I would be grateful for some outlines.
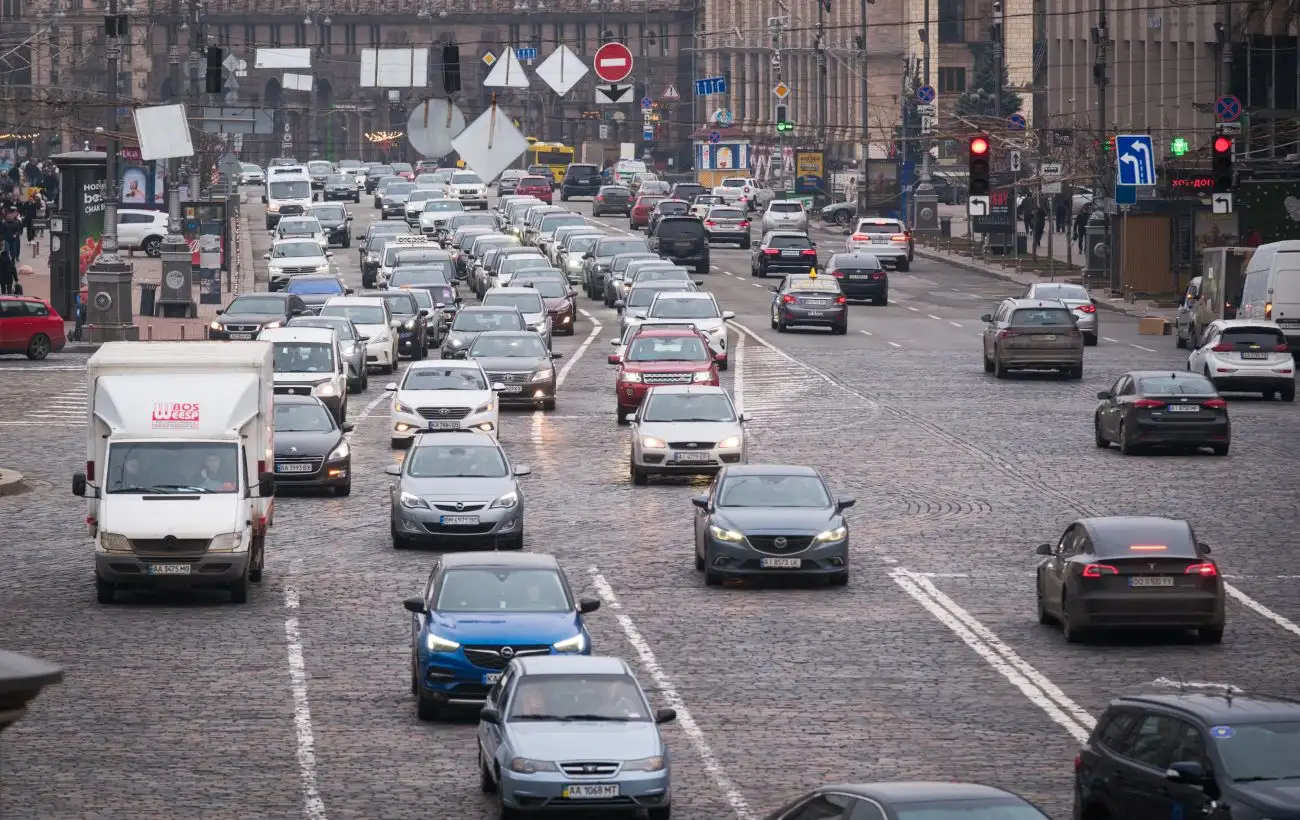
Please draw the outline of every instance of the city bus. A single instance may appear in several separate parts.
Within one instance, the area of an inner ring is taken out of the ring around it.
[[[530,145],[525,153],[527,165],[545,165],[552,171],[553,179],[556,183],[561,181],[568,166],[575,161],[575,148],[559,143],[552,143],[537,141],[533,138],[529,138]]]

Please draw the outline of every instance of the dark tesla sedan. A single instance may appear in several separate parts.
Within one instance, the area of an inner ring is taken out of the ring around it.
[[[1067,642],[1078,642],[1093,630],[1195,629],[1203,642],[1221,643],[1225,621],[1225,590],[1216,563],[1209,558],[1210,546],[1197,541],[1191,525],[1185,520],[1155,517],[1108,517],[1080,519],[1071,524],[1056,544],[1041,544],[1036,551],[1042,558],[1037,568],[1037,608],[1039,624],[1060,624]]]
[[[836,335],[847,334],[848,306],[837,278],[811,274],[788,274],[779,285],[772,287],[773,296],[770,320],[772,328],[782,333],[793,327],[828,327]]]
[[[1014,793],[979,784],[955,782],[884,782],[861,784],[826,784],[808,792],[767,816],[764,820],[806,820],[810,818],[848,818],[866,820],[1048,820],[1048,814]]]
[[[1107,449],[1115,443],[1124,455],[1136,454],[1147,448],[1182,448],[1192,451],[1208,446],[1216,456],[1227,456],[1231,442],[1231,428],[1227,404],[1209,379],[1194,373],[1163,371],[1133,371],[1120,376],[1110,389],[1097,393],[1099,404],[1095,413],[1095,443],[1098,448]]]
[[[316,396],[276,395],[274,405],[275,451],[274,458],[277,493],[298,489],[328,490],[339,496],[349,495],[351,490],[351,461],[350,446],[344,435],[354,428],[348,421],[338,425],[329,409]]]
[[[705,572],[706,585],[719,586],[724,580],[797,574],[826,576],[834,586],[847,585],[849,578],[849,530],[842,512],[856,503],[852,498],[834,498],[822,474],[813,467],[782,465],[727,465],[720,470],[707,494],[691,498],[696,509],[694,558],[697,571]]]

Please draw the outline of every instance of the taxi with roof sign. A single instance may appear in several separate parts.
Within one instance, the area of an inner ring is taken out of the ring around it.
[[[846,298],[842,291],[838,280],[832,276],[819,276],[815,269],[806,274],[788,274],[779,285],[771,287],[773,294],[770,319],[772,328],[783,333],[792,327],[829,327],[834,335],[845,335],[847,331],[848,310]]]

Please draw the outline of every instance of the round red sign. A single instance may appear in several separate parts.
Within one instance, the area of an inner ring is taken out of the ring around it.
[[[601,46],[596,53],[594,59],[594,71],[599,79],[607,83],[618,83],[624,80],[631,74],[633,65],[633,55],[627,46],[618,42],[610,42]]]

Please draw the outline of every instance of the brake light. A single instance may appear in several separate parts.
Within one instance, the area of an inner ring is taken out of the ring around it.
[[[85,470],[86,480],[92,483],[95,479],[95,461],[87,461]]]
[[[1081,312],[1091,314],[1096,312],[1096,307],[1091,304],[1086,304],[1078,307],[1077,309]]]
[[[770,248],[763,251],[765,255],[773,255],[771,256],[779,255],[780,251],[779,249],[774,249]]]
[[[1265,319],[1271,319],[1272,307],[1273,307],[1271,301],[1270,303],[1266,303],[1265,308]]]
[[[782,302],[784,303],[791,304],[796,302],[796,297],[792,295],[787,294],[782,297]]]
[[[840,271],[831,271],[831,275],[836,278],[839,279],[844,277],[844,273]]]
[[[1218,398],[1203,401],[1202,404],[1203,407],[1214,409],[1223,409],[1227,407],[1227,403],[1224,399]]]
[[[716,226],[716,222],[712,220],[705,220],[704,225],[707,227],[712,227]]]
[[[802,255],[807,256],[816,256],[816,249],[807,249],[802,251]]]
[[[847,299],[843,296],[839,296],[836,300],[836,304],[847,304]]]
[[[1076,755],[1073,762],[1074,766],[1074,770],[1076,773],[1081,770],[1083,761],[1082,760],[1081,755],[1077,754]]]
[[[259,477],[266,472],[266,462],[263,460],[259,460],[257,463],[257,472]]]
[[[602,195],[597,195],[596,200],[597,201],[604,201],[604,196]]]
[[[750,226],[750,222],[746,220],[747,221],[741,221],[738,226],[739,227],[748,229]]]
[[[1083,568],[1082,577],[1094,579],[1109,575],[1118,575],[1118,570],[1113,566],[1102,564],[1088,564]]]
[[[1136,408],[1148,408],[1148,409],[1164,407],[1166,403],[1161,401],[1146,399],[1139,399],[1133,402],[1133,406]]]
[[[851,236],[851,240],[856,241],[868,241],[870,238],[868,234],[856,233]]]
[[[1283,353],[1290,352],[1288,344],[1280,344],[1274,347],[1274,352]]]
[[[1218,577],[1217,567],[1214,563],[1210,562],[1191,564],[1185,568],[1185,574],[1192,575],[1198,575],[1201,577]]]
[[[905,234],[898,234],[891,236],[891,241],[907,241],[909,237]]]
[[[1236,349],[1232,343],[1221,343],[1211,349],[1215,352],[1230,352]]]

